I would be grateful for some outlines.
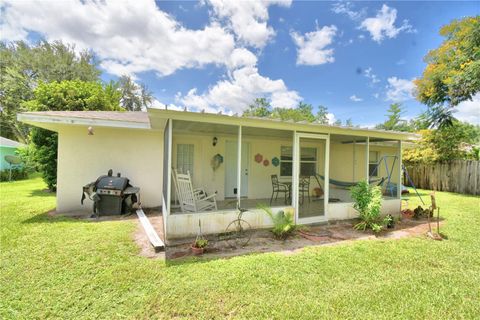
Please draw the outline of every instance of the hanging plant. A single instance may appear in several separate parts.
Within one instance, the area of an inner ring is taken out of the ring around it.
[[[260,154],[256,154],[254,158],[254,159],[257,163],[261,163],[263,159],[263,156]]]
[[[280,162],[278,158],[277,157],[273,157],[271,162],[274,167],[275,167],[279,166]]]
[[[218,154],[217,154],[212,158],[211,162],[211,166],[214,172],[215,171],[220,167],[224,160],[222,155]]]

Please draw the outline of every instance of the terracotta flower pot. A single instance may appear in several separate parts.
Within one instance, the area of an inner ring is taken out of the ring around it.
[[[204,253],[204,249],[206,248],[199,248],[192,245],[191,248],[193,254],[196,255],[202,255]]]

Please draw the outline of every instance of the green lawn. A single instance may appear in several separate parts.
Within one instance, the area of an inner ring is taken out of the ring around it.
[[[45,213],[55,207],[54,195],[40,191],[46,187],[40,178],[25,181],[0,184],[1,230],[0,319],[61,318],[248,318],[294,318],[311,319],[326,318],[473,318],[480,318],[480,198],[448,193],[437,193],[438,202],[446,221],[443,231],[450,238],[446,241],[438,242],[421,238],[378,241],[359,241],[331,247],[311,247],[300,253],[288,256],[280,253],[261,254],[204,262],[189,261],[168,266],[158,260],[151,260],[138,256],[138,249],[131,238],[135,228],[134,222],[107,222],[93,223],[64,218],[51,218]]]

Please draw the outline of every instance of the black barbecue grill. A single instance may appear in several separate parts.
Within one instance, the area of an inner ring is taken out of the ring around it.
[[[110,168],[107,175],[100,176],[97,180],[84,186],[81,200],[82,206],[86,196],[93,201],[93,216],[106,215],[117,215],[130,213],[134,204],[140,204],[139,197],[140,188],[131,186],[128,178],[122,177],[120,173],[117,173],[117,176],[113,176],[113,172]]]

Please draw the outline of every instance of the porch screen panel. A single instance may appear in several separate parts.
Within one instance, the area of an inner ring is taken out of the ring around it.
[[[242,126],[241,135],[241,163],[239,175],[241,178],[241,207],[248,209],[257,209],[258,207],[267,205],[273,208],[278,208],[290,207],[292,202],[290,190],[292,182],[292,175],[293,155],[292,144],[294,132],[290,131]],[[227,172],[231,169],[226,168]],[[274,212],[280,211],[275,209]]]
[[[194,145],[192,144],[177,144],[177,163],[176,167],[179,172],[181,173],[185,173],[189,172],[192,177],[193,177],[194,173],[193,168],[194,170]]]
[[[312,176],[315,175],[317,168],[317,149],[310,147],[301,147],[300,150],[300,173],[303,175],[308,175]],[[293,151],[292,147],[288,146],[281,146],[280,169],[280,177],[291,177],[293,169]]]

